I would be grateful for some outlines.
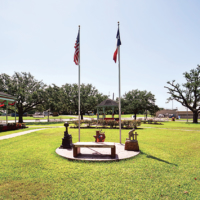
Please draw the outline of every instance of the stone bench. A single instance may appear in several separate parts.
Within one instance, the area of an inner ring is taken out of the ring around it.
[[[111,158],[115,158],[116,150],[115,144],[114,143],[106,142],[108,143],[104,142],[76,142],[78,143],[74,143],[73,146],[73,156],[76,157],[80,154],[80,149],[81,147],[84,148],[90,147],[95,148],[111,148]]]

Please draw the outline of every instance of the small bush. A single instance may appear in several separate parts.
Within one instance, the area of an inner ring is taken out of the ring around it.
[[[154,119],[148,119],[148,123],[151,124],[152,124],[153,120]]]
[[[79,121],[77,120],[75,121],[73,121],[73,122],[76,128],[77,127],[79,126]]]
[[[115,121],[114,120],[110,120],[109,119],[108,124],[110,127],[111,128],[113,128],[115,124]]]
[[[87,124],[87,127],[91,127],[91,126],[93,123],[93,121],[91,120],[83,120],[83,123]]]
[[[115,127],[119,126],[119,122],[118,121],[114,121],[114,127],[117,128]]]
[[[138,119],[137,122],[137,126],[141,126],[142,119]]]

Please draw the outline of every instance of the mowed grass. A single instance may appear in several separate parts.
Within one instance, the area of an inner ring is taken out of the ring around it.
[[[54,116],[56,117],[52,116],[49,116],[49,119],[73,119],[77,117],[75,116],[61,115],[59,116]],[[32,120],[39,119],[44,120],[46,119],[47,121],[48,117],[48,116],[43,117],[45,118],[35,117],[23,116],[23,120]],[[6,116],[0,116],[0,120],[4,120],[4,121],[6,120]],[[8,120],[15,120],[15,117],[8,116]],[[16,117],[16,121],[18,122],[18,118],[20,117]]]
[[[160,128],[177,130],[177,129],[180,130],[186,130],[190,131],[191,130],[195,130],[200,131],[200,124],[196,123],[188,122],[170,121],[166,122],[157,122],[162,124],[161,125],[159,124],[151,124],[145,123],[147,124],[142,123],[141,126],[142,127],[150,127],[160,129]],[[139,126],[138,128],[140,128]]]
[[[166,129],[150,128],[146,128],[142,125],[137,131],[139,144],[141,152],[139,155],[133,158],[116,162],[92,162],[70,161],[59,156],[55,152],[56,148],[61,145],[65,128],[53,128],[35,132],[7,140],[0,141],[1,150],[0,155],[0,199],[200,199],[200,131],[195,130],[187,131],[183,130],[186,125],[182,128],[177,129],[172,122],[167,122]],[[95,129],[81,129],[81,141],[94,141]],[[106,141],[113,142],[119,142],[119,130],[115,130],[105,129],[106,137]],[[78,141],[78,129],[68,129],[73,138],[73,143]],[[122,130],[122,143],[128,136],[128,130]]]

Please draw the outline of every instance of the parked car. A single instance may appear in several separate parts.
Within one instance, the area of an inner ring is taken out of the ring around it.
[[[174,114],[169,114],[169,118],[175,117]]]
[[[159,114],[158,117],[159,118],[164,118],[164,115],[163,114]]]
[[[15,113],[11,113],[11,116],[14,117],[15,117]],[[16,112],[16,116],[19,116],[18,112],[17,114]]]
[[[57,112],[53,112],[52,116],[59,116],[59,113]]]

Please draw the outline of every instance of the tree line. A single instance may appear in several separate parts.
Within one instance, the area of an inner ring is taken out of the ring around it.
[[[22,72],[23,73],[15,72],[13,76],[10,76],[4,73],[0,74],[0,91],[13,95],[16,99],[16,104],[17,112],[19,115],[19,123],[23,122],[23,114],[27,112],[49,110],[59,112],[63,112],[67,114],[73,114],[78,113],[78,84],[66,84],[60,87],[54,84],[48,86],[41,81],[36,80],[30,73]],[[193,123],[198,123],[198,115],[200,111],[200,66],[197,64],[197,68],[184,73],[183,74],[186,80],[184,84],[175,83],[175,80],[166,83],[170,86],[165,86],[170,96],[167,100],[176,100],[191,111],[193,112]],[[127,113],[134,114],[135,116],[140,113],[149,112],[153,115],[160,108],[155,103],[155,96],[150,92],[145,91],[147,90],[142,91],[135,89],[124,94],[121,99],[121,108],[122,112]],[[108,96],[101,93],[91,84],[81,84],[80,88],[81,108],[81,115],[82,119],[84,114],[89,111],[96,111],[96,106],[104,100],[108,98]],[[9,106],[9,110],[14,111],[14,107]]]
[[[67,114],[78,114],[78,84],[70,84],[66,83],[60,87],[54,84],[50,85],[46,85],[43,81],[39,81],[34,78],[34,76],[29,73],[25,72],[20,73],[15,71],[12,77],[4,73],[0,75],[0,91],[10,94],[16,98],[16,111],[19,115],[19,122],[22,123],[24,113],[29,113],[32,111],[39,111],[50,110],[51,112],[55,112]],[[135,118],[138,113],[143,113],[146,109],[153,115],[159,108],[155,104],[155,97],[151,92],[135,90],[125,93],[121,99],[122,112],[126,113],[135,114]],[[81,118],[83,118],[83,115],[89,111],[96,113],[96,106],[104,100],[108,98],[108,96],[101,93],[91,84],[81,84],[80,89],[80,104],[81,109],[80,110]],[[14,112],[14,106],[9,106],[10,111]],[[115,111],[117,113],[118,111],[118,107]]]

